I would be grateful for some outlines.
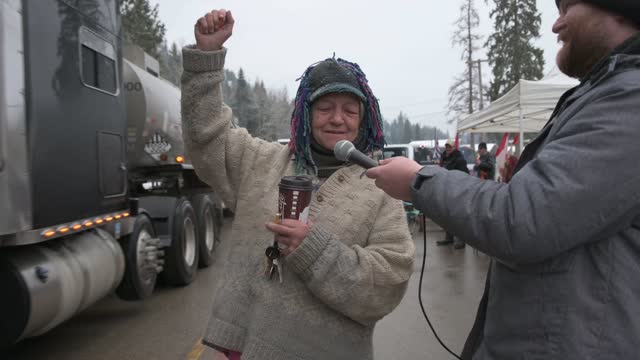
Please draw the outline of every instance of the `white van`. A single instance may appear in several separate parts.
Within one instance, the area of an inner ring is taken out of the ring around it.
[[[406,157],[414,161],[414,148],[409,144],[389,144],[384,147],[383,154],[383,159],[392,158],[392,157],[401,156]]]
[[[389,158],[397,156],[403,156],[415,161],[420,164],[428,166],[439,165],[439,155],[435,153],[434,149],[425,145],[401,144],[391,144],[384,147],[383,158]]]

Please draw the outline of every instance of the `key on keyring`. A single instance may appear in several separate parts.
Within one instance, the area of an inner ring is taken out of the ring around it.
[[[274,242],[274,245],[270,246],[265,250],[265,254],[268,260],[268,264],[271,266],[268,269],[268,275],[269,279],[273,279],[274,272],[277,272],[279,280],[282,284],[282,267],[278,260],[281,255],[278,246]]]
[[[280,252],[276,244],[268,247],[265,251],[266,259],[266,266],[265,275],[270,279],[272,279],[275,271],[278,270],[276,264],[274,264],[274,259],[276,259],[280,256]]]
[[[279,281],[282,285],[283,281],[282,273],[283,269],[283,268],[278,259],[274,259],[273,262],[274,265],[276,269],[274,270],[277,272]]]
[[[280,250],[276,241],[274,241],[272,245],[265,250],[265,254],[267,258],[267,268],[266,273],[269,279],[272,279],[275,272],[279,273],[278,274],[279,282],[281,283],[283,282],[282,275],[282,265],[279,261],[281,254]],[[280,213],[277,213],[274,218],[274,223],[280,224],[282,217]]]
[[[279,258],[281,254],[280,255],[280,250],[277,245],[273,245],[271,246],[270,246],[265,250],[265,254],[269,260],[274,260]]]
[[[277,265],[276,265],[271,261],[270,260],[271,265],[268,271],[268,273],[267,275],[269,280],[271,280],[272,279],[274,274],[277,270]]]
[[[265,257],[265,267],[264,274],[265,276],[269,276],[269,274],[273,265],[272,262],[272,260],[267,257]]]

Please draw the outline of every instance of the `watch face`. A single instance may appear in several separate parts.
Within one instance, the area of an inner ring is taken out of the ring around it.
[[[425,166],[420,170],[418,174],[423,177],[430,178],[443,171],[447,171],[447,170],[439,166],[435,165],[428,165],[426,166]]]
[[[412,187],[416,190],[420,189],[424,181],[429,179],[439,173],[447,170],[439,166],[435,165],[426,165],[418,172]]]

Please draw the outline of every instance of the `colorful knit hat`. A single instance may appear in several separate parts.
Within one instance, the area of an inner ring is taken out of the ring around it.
[[[361,99],[364,106],[364,114],[361,126],[361,132],[358,136],[365,139],[367,152],[383,148],[385,144],[382,119],[377,98],[373,94],[370,88],[365,74],[356,63],[352,63],[340,58],[329,58],[308,67],[299,79],[300,83],[296,96],[291,121],[291,135],[289,143],[290,150],[295,156],[296,164],[299,171],[309,168],[317,172],[317,166],[314,161],[311,150],[312,133],[311,118],[311,104],[321,96],[331,93],[350,93]]]

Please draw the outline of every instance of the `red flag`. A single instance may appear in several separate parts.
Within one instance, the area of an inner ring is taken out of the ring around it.
[[[503,173],[503,169],[505,164],[506,159],[506,155],[508,151],[508,145],[509,133],[505,133],[502,139],[496,152],[496,165],[498,172],[499,176]]]
[[[454,143],[454,147],[455,149],[459,149],[459,132],[456,132],[455,142]]]
[[[514,138],[513,140],[513,144],[514,146],[518,144],[516,143],[518,143],[520,134],[518,133],[517,133]]]

